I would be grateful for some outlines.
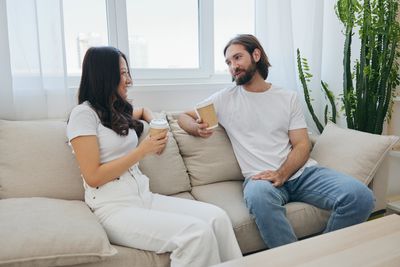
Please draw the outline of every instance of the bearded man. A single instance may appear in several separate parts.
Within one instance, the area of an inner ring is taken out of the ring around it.
[[[278,87],[266,81],[270,65],[267,55],[257,39],[253,35],[242,34],[230,40],[224,49],[226,63],[236,85],[222,90],[203,101],[213,101],[219,122],[226,130],[245,180],[243,186],[245,202],[256,223],[265,244],[271,248],[295,242],[297,238],[286,216],[285,204],[294,201],[308,203],[322,209],[330,210],[331,214],[324,231],[325,233],[363,222],[368,218],[374,207],[374,196],[370,189],[355,178],[318,165],[316,161],[309,157],[310,145],[306,123],[296,92]],[[208,124],[201,121],[193,110],[181,114],[178,121],[181,128],[192,135],[206,138],[213,134],[213,130],[207,130]]]

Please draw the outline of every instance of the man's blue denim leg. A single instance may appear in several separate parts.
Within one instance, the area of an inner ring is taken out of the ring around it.
[[[324,232],[328,232],[363,222],[368,218],[374,208],[375,200],[372,191],[364,184],[354,178],[327,168],[319,166],[313,166],[305,169],[301,176],[296,179],[289,181],[284,185],[289,193],[290,201],[296,201],[308,203],[322,209],[331,210],[332,212]]]
[[[267,246],[271,248],[297,241],[296,236],[289,222],[286,217],[286,210],[284,206],[289,200],[288,193],[284,187],[275,188],[269,181],[263,180],[254,180],[247,178],[244,183],[244,198],[247,206],[251,214],[255,217],[255,221],[260,232],[262,238]]]
[[[286,182],[282,187],[276,188],[269,181],[261,180],[254,180],[247,178],[244,183],[244,197],[248,208],[255,218],[257,226],[264,241],[269,248],[275,247],[293,242],[297,240],[292,227],[286,217],[286,210],[284,205],[289,202],[295,201],[307,203],[313,205],[322,209],[331,210],[332,212],[324,232],[332,231],[363,222],[368,218],[374,207],[374,196],[370,189],[365,185],[354,178],[327,168],[317,166],[313,166],[305,169],[301,176],[293,180]]]

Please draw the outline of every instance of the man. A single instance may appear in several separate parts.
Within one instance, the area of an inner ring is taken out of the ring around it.
[[[286,216],[285,204],[292,201],[305,202],[320,208],[332,211],[324,232],[328,232],[363,222],[368,218],[374,206],[374,198],[372,192],[363,184],[354,178],[317,165],[317,162],[309,158],[310,149],[306,123],[296,93],[292,91],[282,89],[265,81],[270,65],[267,57],[258,40],[253,35],[239,35],[228,42],[224,50],[226,61],[236,86],[219,91],[205,100],[214,103],[219,122],[225,129],[231,141],[237,159],[244,177],[244,197],[248,208],[253,215],[264,242],[271,248],[294,242],[298,240]],[[179,125],[191,135],[206,138],[213,134],[212,130],[207,130],[208,125],[197,118],[195,111],[189,111],[179,116]]]

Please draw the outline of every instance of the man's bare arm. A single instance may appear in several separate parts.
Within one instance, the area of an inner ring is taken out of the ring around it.
[[[180,115],[178,119],[178,123],[180,127],[191,135],[206,138],[212,135],[213,131],[214,130],[207,130],[208,125],[207,123],[203,123],[197,116],[194,110],[193,111],[189,111],[181,114]]]
[[[260,173],[251,177],[254,179],[260,179],[269,180],[273,185],[278,187],[282,185],[298,170],[306,163],[309,157],[310,149],[310,145],[307,130],[306,128],[303,129],[289,130],[289,139],[292,145],[292,150],[285,161],[277,171],[267,170]]]
[[[278,170],[286,179],[286,181],[290,177],[306,163],[309,158],[310,150],[310,143],[308,135],[307,129],[298,129],[289,131],[289,138],[292,145],[292,150],[289,154],[286,160]]]

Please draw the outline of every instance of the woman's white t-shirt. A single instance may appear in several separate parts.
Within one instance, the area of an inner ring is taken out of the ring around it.
[[[105,163],[121,157],[125,155],[136,147],[138,142],[138,138],[134,129],[129,129],[129,134],[126,136],[121,136],[112,130],[102,125],[100,119],[95,111],[91,107],[87,101],[77,106],[72,110],[67,127],[67,136],[70,141],[76,137],[81,136],[95,135],[98,139],[100,155],[100,162]]]
[[[88,185],[83,177],[85,192],[85,201],[92,209],[97,214],[104,214],[111,210],[117,205],[136,205],[147,207],[151,205],[152,194],[149,188],[149,181],[148,177],[141,173],[138,167],[138,162],[129,169],[129,170],[119,177],[101,186],[95,188]],[[121,136],[112,130],[102,125],[97,113],[93,110],[88,102],[84,102],[73,109],[71,113],[67,127],[67,136],[70,141],[79,136],[86,136],[93,135],[97,137],[99,147],[100,161],[103,164],[126,155],[131,151],[136,148],[138,142],[138,138],[134,129],[129,129],[128,136]]]

